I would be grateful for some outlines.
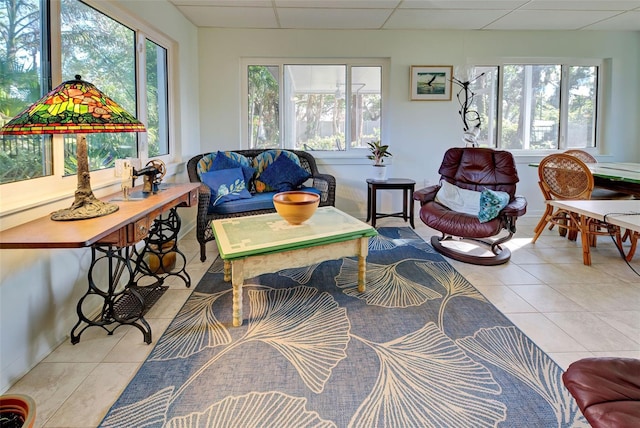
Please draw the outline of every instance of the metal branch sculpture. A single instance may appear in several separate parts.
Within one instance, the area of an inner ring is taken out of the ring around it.
[[[470,84],[485,75],[484,72],[466,82],[454,77],[451,80],[461,88],[456,96],[461,108],[458,112],[462,118],[464,135],[463,140],[466,144],[472,147],[477,147],[477,138],[479,134],[481,125],[481,118],[479,114],[476,110],[472,110],[471,107],[475,94],[470,88]]]

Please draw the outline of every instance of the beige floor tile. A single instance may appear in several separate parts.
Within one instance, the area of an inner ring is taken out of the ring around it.
[[[516,293],[509,286],[491,286],[479,285],[473,284],[497,309],[504,313],[514,313],[537,312],[536,309]]]
[[[509,313],[505,314],[517,327],[540,347],[543,351],[551,353],[566,352],[587,352],[588,350],[570,335],[542,314],[538,313]]]
[[[632,340],[616,329],[605,323],[598,317],[591,313],[585,312],[551,312],[544,315],[589,351],[640,351],[640,343]]]
[[[640,286],[635,284],[621,283],[616,284],[580,283],[561,283],[549,284],[555,289],[573,301],[586,308],[594,312],[629,311],[637,310],[640,306]]]
[[[600,312],[594,312],[595,317],[596,316],[609,325],[615,328],[636,342],[640,343],[640,310],[636,311],[622,311]]]
[[[588,309],[571,300],[548,285],[542,284],[536,285],[514,285],[510,286],[511,290],[519,295],[523,299],[540,312],[567,311],[585,311]]]
[[[592,267],[583,265],[581,259],[579,263],[551,264],[539,264],[521,265],[520,268],[524,270],[534,277],[547,284],[571,283],[576,284],[613,284],[621,282],[619,278],[612,276]]]
[[[91,372],[97,367],[98,363],[73,363],[40,363],[9,390],[9,394],[24,394],[33,398],[36,403],[36,426],[41,427],[62,405],[69,396],[74,392],[77,387],[83,383]]]
[[[50,428],[63,428],[94,427],[98,425],[115,400],[121,393],[124,388],[137,371],[139,365],[135,363],[104,363],[98,365],[87,378],[62,405],[46,423],[43,427]]]
[[[59,346],[49,355],[44,360],[44,362],[101,362],[105,357],[125,334],[125,330],[121,328],[117,328],[111,336],[103,329],[97,326],[93,326],[88,328],[81,334],[79,343],[72,345],[69,339]]]
[[[147,320],[151,328],[152,336],[152,343],[148,344],[144,342],[142,333],[136,327],[126,326],[121,327],[127,329],[126,333],[113,349],[105,357],[102,361],[107,363],[130,362],[136,362],[141,363],[145,360],[156,344],[172,320],[172,318],[154,318]]]

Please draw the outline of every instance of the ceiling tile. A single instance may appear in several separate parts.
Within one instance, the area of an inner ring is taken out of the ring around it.
[[[640,31],[640,10],[624,13],[585,27],[586,30],[605,30],[628,31]]]
[[[335,29],[378,29],[383,25],[389,14],[389,11],[381,9],[318,9],[296,8],[278,8],[278,16],[281,28]]]
[[[246,7],[272,7],[272,0],[169,0],[174,4],[178,6],[180,5],[197,6],[223,6]]]
[[[640,0],[601,0],[597,1],[581,0],[530,0],[522,9],[527,9],[538,10],[542,9],[547,10],[579,10],[586,11],[590,10],[617,11],[625,11],[640,7]]]
[[[471,0],[410,0],[404,0],[399,8],[432,9],[466,9],[470,10],[483,9],[491,9],[502,10],[507,9],[511,10],[519,7],[527,3],[527,0],[487,0],[485,1]]]
[[[179,8],[184,15],[193,23],[199,27],[240,28],[277,28],[278,24],[274,12],[272,8],[244,7],[216,7],[194,6],[180,6]]]
[[[462,14],[458,11],[452,10],[402,9],[398,9],[390,18],[383,28],[388,29],[454,29],[461,30],[470,29],[475,30],[484,28],[484,27],[510,11],[505,10],[482,10],[476,11],[472,14]]]
[[[609,18],[617,14],[617,12],[599,11],[562,11],[516,10],[484,28],[490,30],[577,30],[594,22]]]
[[[393,9],[398,6],[401,0],[275,0],[276,7],[289,7],[312,8],[338,8],[342,9],[347,8],[378,9]]]

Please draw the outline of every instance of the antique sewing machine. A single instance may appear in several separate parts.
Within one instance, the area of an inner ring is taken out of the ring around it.
[[[143,177],[143,187],[142,191],[144,194],[151,193],[157,193],[161,182],[166,172],[166,167],[163,161],[159,160],[150,160],[145,167],[139,170],[133,168],[132,173],[133,187],[135,187],[135,179],[141,176]]]

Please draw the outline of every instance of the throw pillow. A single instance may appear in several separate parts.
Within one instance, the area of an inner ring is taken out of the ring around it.
[[[440,187],[434,199],[441,204],[452,210],[475,216],[478,215],[480,207],[480,192],[460,188],[444,180],[441,180]]]
[[[510,197],[508,193],[500,191],[496,191],[486,188],[481,192],[480,199],[480,210],[478,214],[478,218],[481,223],[487,222],[497,217],[499,213],[509,202]]]
[[[294,190],[312,176],[304,169],[286,156],[278,156],[276,160],[263,171],[259,178],[264,183],[272,189],[279,192]]]
[[[246,188],[246,184],[244,180],[241,168],[226,169],[206,172],[201,175],[202,180],[211,190],[211,197],[210,206],[215,206],[227,201],[251,198],[251,195]]]
[[[255,183],[256,193],[275,191],[276,190],[272,188],[260,179],[260,175],[281,155],[287,157],[295,163],[295,164],[300,165],[299,157],[296,154],[286,150],[276,149],[272,149],[263,151],[253,158],[252,165],[256,170],[257,174],[254,184]]]
[[[249,165],[249,161],[243,156],[233,152],[224,152],[218,151],[211,165],[210,170],[221,170],[235,168],[241,168],[243,174],[244,180],[246,184],[250,183],[256,170]],[[240,159],[244,158],[244,164]]]

